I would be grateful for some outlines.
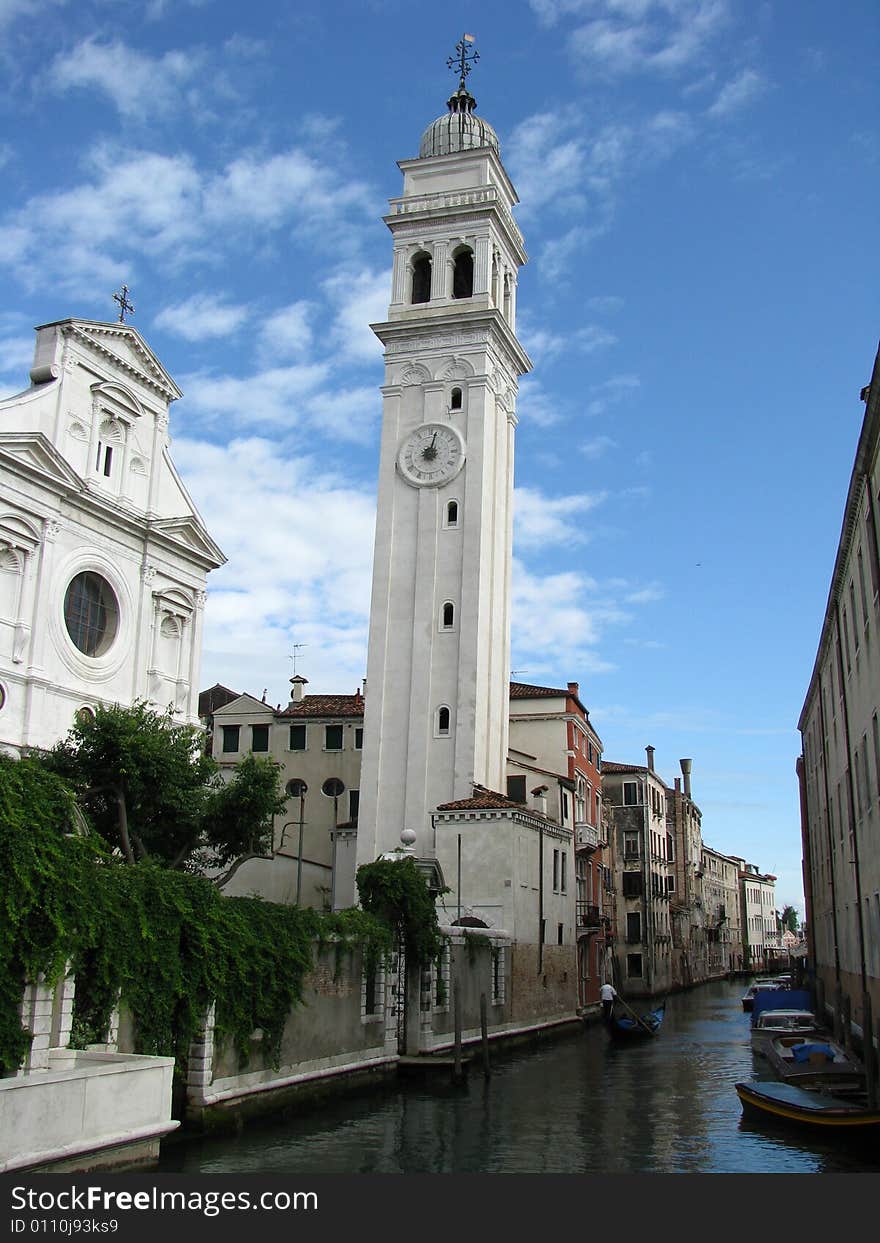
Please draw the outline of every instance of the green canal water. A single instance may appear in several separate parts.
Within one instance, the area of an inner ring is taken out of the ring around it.
[[[744,1121],[734,1083],[767,1075],[750,1052],[748,1015],[741,1010],[744,981],[723,981],[670,997],[661,1035],[629,1047],[613,1046],[600,1023],[576,1035],[507,1054],[493,1051],[492,1075],[486,1080],[478,1060],[472,1064],[467,1087],[407,1084],[335,1099],[314,1111],[285,1121],[252,1124],[235,1137],[178,1141],[164,1146],[158,1172],[195,1174],[474,1173],[751,1173],[880,1172],[880,1144],[770,1130]]]

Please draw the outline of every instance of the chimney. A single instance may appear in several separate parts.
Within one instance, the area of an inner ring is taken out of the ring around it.
[[[308,684],[308,680],[300,675],[296,675],[289,679],[292,687],[290,698],[290,703],[298,703],[303,700],[304,690],[304,686]]]
[[[655,747],[648,745],[650,746],[646,746],[647,762],[647,767],[649,772],[654,772],[654,755]]]
[[[547,806],[546,793],[548,789],[548,785],[540,785],[531,790],[532,800],[532,806],[534,810],[545,816],[547,815]]]
[[[579,683],[570,681],[567,683],[569,694],[576,698],[579,696]]]
[[[676,795],[681,793],[681,778],[677,776],[674,780],[674,787]]]
[[[680,764],[684,781],[684,793],[687,798],[691,798],[691,781],[692,759],[688,758],[682,758]]]

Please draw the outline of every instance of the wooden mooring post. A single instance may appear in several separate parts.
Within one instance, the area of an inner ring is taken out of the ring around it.
[[[488,1079],[491,1073],[489,1053],[487,1010],[487,999],[485,993],[481,993],[480,1000],[480,1011],[481,1033],[483,1068],[484,1076]]]
[[[460,992],[457,980],[453,985],[454,1046],[453,1073],[453,1083],[460,1083],[463,1077],[462,1064],[461,1013],[460,1000]]]

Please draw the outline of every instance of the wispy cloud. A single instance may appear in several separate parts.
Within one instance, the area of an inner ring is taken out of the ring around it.
[[[92,296],[96,282],[131,277],[135,256],[162,257],[166,267],[207,258],[217,264],[225,246],[234,246],[239,254],[267,245],[273,231],[284,228],[329,246],[328,226],[346,219],[346,234],[352,239],[371,217],[371,195],[362,183],[347,179],[343,171],[294,147],[267,159],[253,152],[244,152],[218,171],[201,168],[190,154],[168,155],[101,143],[86,157],[87,178],[68,188],[35,196],[0,222],[0,261],[12,265],[26,287],[36,286],[49,271],[67,294]]]
[[[203,684],[220,681],[236,689],[262,693],[267,669],[276,670],[271,699],[287,701],[292,642],[306,645],[301,669],[322,691],[354,691],[364,673],[375,504],[373,488],[359,490],[342,477],[322,470],[315,457],[281,453],[277,443],[258,438],[235,439],[223,446],[185,438],[175,439],[175,460],[204,519],[230,560],[210,577],[203,661]],[[254,648],[253,635],[260,635],[259,651]]]
[[[203,52],[171,50],[156,58],[129,47],[119,39],[103,42],[91,36],[68,52],[59,54],[48,69],[47,78],[50,89],[62,93],[75,88],[96,90],[106,95],[123,116],[140,119],[156,114],[171,112],[180,106],[186,89],[199,78],[205,60]]]
[[[600,435],[582,443],[578,446],[579,452],[589,459],[594,460],[602,456],[609,450],[617,447],[617,443],[611,437],[604,435]]]
[[[724,85],[713,103],[707,110],[709,116],[716,119],[729,117],[747,107],[767,91],[768,84],[765,78],[755,70],[745,68],[733,79]]]
[[[196,294],[185,301],[163,309],[155,316],[154,325],[190,341],[206,338],[220,338],[228,336],[240,328],[251,314],[248,305],[227,303],[222,297],[206,294]]]
[[[583,521],[583,516],[602,504],[608,494],[603,492],[592,494],[585,493],[566,496],[548,496],[533,488],[519,487],[514,492],[514,543],[520,549],[534,549],[563,544],[583,544],[589,540],[590,534]]]

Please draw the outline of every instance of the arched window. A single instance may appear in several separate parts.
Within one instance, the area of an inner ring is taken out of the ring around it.
[[[451,602],[445,602],[442,609],[442,628],[446,630],[450,630],[454,628],[455,614],[454,604]]]
[[[450,709],[446,706],[441,706],[437,712],[437,734],[440,736],[447,736],[450,732]]]
[[[458,503],[455,499],[447,502],[446,513],[446,523],[447,527],[457,527],[458,523]]]
[[[470,249],[462,248],[454,255],[453,286],[453,299],[468,298],[473,295],[473,253]]]
[[[452,389],[450,397],[450,410],[461,410],[463,398],[462,389],[458,387]]]
[[[412,291],[411,302],[415,304],[429,302],[431,294],[431,258],[427,253],[421,252],[414,257],[412,264]]]

